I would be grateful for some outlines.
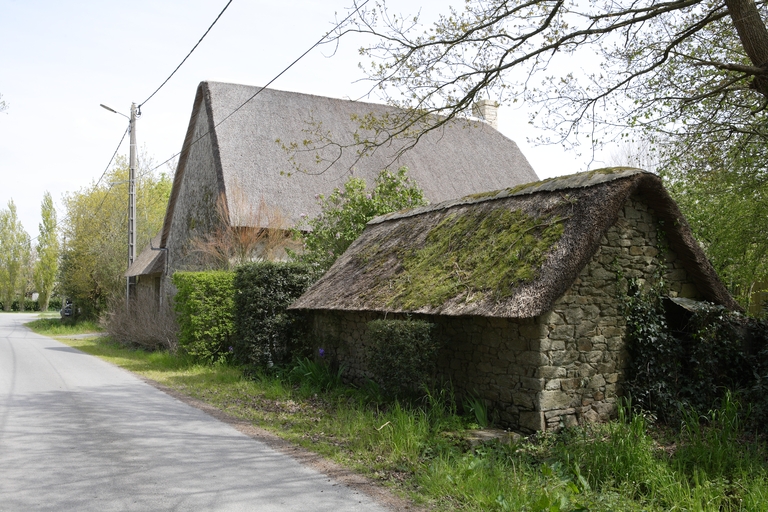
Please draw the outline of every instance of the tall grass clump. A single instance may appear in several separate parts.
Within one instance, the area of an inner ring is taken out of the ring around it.
[[[124,299],[113,302],[110,306],[109,311],[101,318],[101,323],[113,340],[127,347],[141,348],[151,351],[164,349],[172,352],[176,350],[178,345],[178,325],[176,319],[176,315],[167,302],[159,304],[154,300],[148,300],[138,297],[130,301],[127,308]]]

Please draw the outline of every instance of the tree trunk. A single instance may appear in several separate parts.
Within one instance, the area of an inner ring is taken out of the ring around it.
[[[753,65],[767,71],[766,75],[755,76],[752,86],[768,99],[768,31],[753,0],[725,0],[730,16],[745,50]]]

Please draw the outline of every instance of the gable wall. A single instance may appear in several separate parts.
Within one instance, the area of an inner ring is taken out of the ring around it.
[[[546,364],[539,368],[537,377],[541,379],[542,390],[537,397],[539,416],[530,418],[532,427],[551,429],[587,421],[607,420],[615,414],[617,398],[622,395],[620,387],[628,361],[624,342],[625,318],[618,301],[616,268],[620,270],[624,277],[637,279],[641,286],[650,286],[661,269],[671,295],[698,298],[698,293],[677,257],[658,243],[659,228],[652,211],[640,197],[632,197],[620,213],[618,221],[606,233],[598,250],[567,292],[557,300],[551,312],[536,318],[542,334],[541,351]]]
[[[190,149],[186,163],[183,177],[173,212],[169,234],[166,242],[168,263],[167,279],[177,270],[195,269],[197,258],[190,250],[190,240],[208,231],[217,222],[216,205],[219,194],[211,136],[205,136],[209,126],[208,115],[205,108],[201,105],[196,118],[193,141],[199,139]],[[163,285],[172,288],[167,280]]]
[[[444,344],[439,355],[439,378],[451,382],[459,402],[466,394],[475,394],[484,400],[501,425],[524,431],[551,429],[610,418],[614,413],[627,360],[623,339],[625,328],[624,317],[617,300],[617,267],[627,277],[650,283],[660,267],[673,294],[696,298],[696,291],[675,255],[658,249],[656,224],[652,212],[641,199],[631,199],[620,213],[618,221],[604,236],[599,249],[566,293],[556,302],[552,311],[536,318],[522,319],[413,315],[435,323],[435,336]],[[358,383],[372,375],[366,369],[365,336],[367,321],[386,316],[377,313],[314,311],[313,328],[328,356],[347,366],[347,378]],[[388,314],[386,318],[400,318],[404,316]]]

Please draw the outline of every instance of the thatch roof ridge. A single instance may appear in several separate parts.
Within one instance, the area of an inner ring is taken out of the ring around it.
[[[404,212],[369,224],[364,232],[321,279],[291,306],[297,309],[348,310],[458,315],[492,316],[527,318],[539,315],[549,310],[557,299],[564,294],[596,252],[605,233],[617,221],[619,212],[629,198],[639,193],[663,222],[669,233],[670,244],[705,298],[733,309],[740,309],[717,277],[716,273],[693,237],[686,221],[656,175],[638,170],[623,169],[612,173],[583,173],[525,187],[530,193],[511,192],[502,197],[495,196],[443,203],[441,208],[420,209],[416,212]],[[473,211],[478,217],[503,208],[509,210],[524,211],[542,217],[558,215],[563,221],[563,235],[547,255],[536,278],[517,285],[512,294],[499,300],[484,297],[473,302],[460,294],[439,304],[410,308],[404,308],[375,296],[382,284],[396,282],[402,267],[395,254],[417,247],[424,247],[428,232],[453,215],[463,215]]]
[[[653,174],[641,169],[630,167],[612,167],[568,175],[555,177],[523,184],[503,189],[469,195],[459,198],[415,208],[407,209],[378,216],[370,220],[367,224],[375,224],[391,220],[413,216],[431,211],[435,211],[462,205],[469,205],[512,197],[533,194],[539,192],[554,192],[587,187],[642,173]]]

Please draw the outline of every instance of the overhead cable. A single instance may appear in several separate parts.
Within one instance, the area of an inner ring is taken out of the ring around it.
[[[251,96],[216,124],[214,126],[215,129],[237,112],[290,69],[310,52],[325,41],[329,34],[333,32],[341,26],[367,4],[370,0],[366,0],[358,6],[343,20],[336,25],[333,30],[325,34],[315,43],[285,68]],[[184,150],[189,148],[208,135],[211,131],[207,131],[189,144],[186,148],[182,147],[182,151],[175,154],[157,166],[147,172],[152,172],[180,155]]]
[[[221,17],[233,0],[229,0],[225,6],[213,22],[187,55],[166,79],[150,96],[138,105],[139,112],[143,105],[147,103],[173,76],[191,55]]]

